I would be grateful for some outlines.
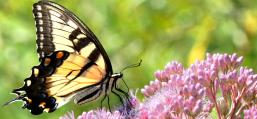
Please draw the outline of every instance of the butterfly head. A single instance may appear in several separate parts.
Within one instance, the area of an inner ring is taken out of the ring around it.
[[[141,59],[138,63],[132,64],[127,66],[122,69],[120,73],[115,73],[111,75],[111,80],[112,78],[115,83],[119,78],[120,80],[120,77],[125,84],[127,88],[128,88],[128,87],[122,78],[123,77],[123,73],[122,72],[127,69],[131,68],[138,67],[141,65],[142,61]],[[112,87],[112,84],[111,85]]]
[[[117,79],[122,78],[123,77],[123,73],[121,72],[119,73],[115,73],[111,75],[112,78]]]

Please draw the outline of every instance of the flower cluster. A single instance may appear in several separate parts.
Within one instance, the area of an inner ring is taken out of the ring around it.
[[[118,111],[112,112],[112,113],[108,111],[104,110],[106,109],[101,109],[99,110],[92,110],[88,112],[83,112],[79,117],[78,115],[77,119],[122,119],[124,116]],[[61,119],[75,119],[75,117],[74,112],[68,112],[67,114],[62,117],[59,118]]]
[[[141,91],[145,97],[143,101],[139,102],[135,95],[131,94],[130,102],[133,102],[128,111],[127,108],[120,108],[116,111],[112,113],[104,110],[97,110],[83,113],[79,118],[83,119],[87,119],[103,117],[116,118],[136,118],[140,119],[155,118],[172,118],[176,119],[185,118],[212,118],[211,113],[216,112],[217,118],[226,118],[230,119],[237,118],[250,118],[257,117],[257,106],[256,101],[257,97],[257,74],[253,73],[252,69],[240,66],[244,58],[239,57],[235,54],[230,55],[224,54],[207,54],[207,58],[202,61],[197,61],[188,68],[184,68],[182,64],[173,61],[167,64],[164,70],[158,70],[155,74],[156,79],[142,89]]]

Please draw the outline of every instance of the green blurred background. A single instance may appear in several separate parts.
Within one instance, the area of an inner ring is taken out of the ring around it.
[[[134,90],[139,89],[154,79],[153,73],[158,69],[162,69],[166,63],[172,60],[176,60],[188,66],[197,59],[203,59],[206,53],[237,53],[245,58],[244,65],[253,68],[256,72],[257,46],[257,2],[254,0],[161,0],[111,0],[107,1],[101,0],[56,0],[56,2],[66,7],[73,12],[87,24],[100,40],[107,52],[112,62],[114,72],[118,72],[124,67],[130,64],[135,63],[142,59],[143,61],[142,65],[138,68],[129,69],[124,72],[124,78],[129,87]],[[0,0],[0,97],[0,105],[16,96],[9,94],[13,89],[22,86],[25,78],[30,76],[31,67],[39,63],[37,58],[35,41],[36,37],[35,31],[34,20],[32,14],[32,6],[35,0]],[[13,103],[5,107],[0,107],[0,114],[1,118],[6,119],[19,118],[17,119],[38,118],[57,118],[72,110],[78,115],[90,109],[95,109],[100,106],[99,100],[95,102],[86,104],[80,106],[76,105],[71,102],[52,113],[47,113],[37,116],[33,116],[26,109],[21,109],[22,103],[20,102]],[[115,96],[111,96],[111,105],[114,106],[119,102]],[[138,92],[138,96],[142,99],[142,95]]]

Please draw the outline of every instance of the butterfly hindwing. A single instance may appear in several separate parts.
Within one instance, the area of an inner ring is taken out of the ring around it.
[[[55,102],[60,103],[58,107],[62,105],[61,103],[65,104],[64,103],[76,95],[80,92],[89,92],[92,90],[90,87],[98,87],[99,90],[100,88],[100,84],[102,80],[105,76],[105,71],[99,67],[95,64],[94,64],[89,68],[85,71],[82,71],[83,66],[85,66],[86,63],[87,65],[88,60],[74,53],[70,53],[68,58],[64,60],[60,66],[56,67],[55,72],[48,77],[46,77],[46,83],[45,81],[46,90],[48,95],[52,95],[57,101]],[[89,93],[87,94],[89,95],[83,95],[84,97],[88,96],[87,99],[91,98]],[[80,75],[81,70],[82,72]],[[87,91],[82,91],[85,90]]]

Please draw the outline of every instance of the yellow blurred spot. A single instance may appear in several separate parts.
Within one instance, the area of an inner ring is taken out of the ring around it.
[[[45,108],[46,103],[45,102],[41,102],[39,106],[39,107],[44,108]]]
[[[32,103],[32,100],[27,97],[24,98],[28,101],[29,104]]]
[[[257,32],[257,15],[250,11],[246,11],[245,13],[244,26],[247,32],[248,33],[252,35],[256,34]]]
[[[50,108],[45,108],[44,110],[45,112],[49,112],[50,110]]]
[[[39,73],[39,70],[37,68],[33,68],[33,70],[35,77],[37,77]]]
[[[195,62],[195,60],[198,60],[203,59],[206,53],[207,48],[209,44],[210,38],[209,36],[216,26],[216,21],[211,17],[213,16],[207,16],[205,17],[204,17],[200,25],[194,29],[193,34],[194,38],[195,36],[195,41],[189,54],[188,60],[188,64],[191,64]]]

